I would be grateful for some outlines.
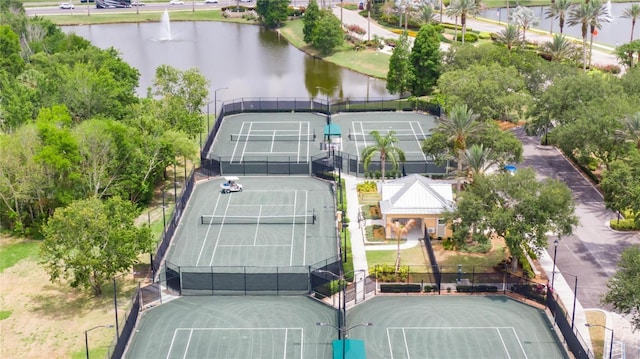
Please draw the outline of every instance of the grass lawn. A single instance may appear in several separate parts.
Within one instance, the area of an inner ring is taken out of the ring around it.
[[[419,245],[411,248],[401,250],[401,265],[411,267],[411,271],[421,272],[427,270],[427,264],[428,260],[424,255],[422,247]],[[376,265],[395,265],[397,251],[395,250],[384,251],[376,250],[370,250],[366,252],[369,269],[370,268]]]
[[[77,7],[73,14],[55,15],[40,15],[49,19],[54,23],[58,25],[77,25],[98,24],[121,23],[132,23],[159,22],[163,12],[143,11],[137,14],[134,12],[121,13],[101,12],[94,8],[91,9],[91,16],[87,16],[86,7],[83,3]],[[251,24],[258,24],[254,21],[247,20],[240,18],[224,18],[219,10],[207,9],[204,10],[200,9],[194,12],[190,10],[171,11],[170,14],[171,21],[212,21],[229,22]]]
[[[593,311],[586,311],[586,316],[587,322],[592,325],[589,329],[593,349],[595,358],[602,358],[604,351],[605,335],[607,334],[605,328],[596,325],[605,326],[606,324],[606,318],[603,312],[595,310]]]
[[[350,43],[345,42],[343,46],[334,53],[328,56],[323,57],[314,49],[307,45],[304,41],[302,20],[289,21],[279,31],[292,45],[314,57],[319,57],[326,61],[333,63],[337,65],[373,77],[385,79],[388,70],[390,55],[371,50],[355,51]]]
[[[39,241],[31,240],[15,240],[7,237],[2,239],[0,246],[0,272],[3,272],[4,270],[13,266],[17,263],[24,259],[37,259],[40,243]]]

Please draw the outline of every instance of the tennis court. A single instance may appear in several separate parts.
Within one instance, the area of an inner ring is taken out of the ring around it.
[[[372,322],[375,326],[355,329],[350,338],[364,340],[368,359],[385,358],[395,359],[400,358],[485,358],[489,359],[504,358],[520,358],[524,359],[543,358],[568,358],[561,344],[552,330],[544,312],[523,304],[504,296],[458,296],[382,297],[378,296],[350,310],[347,315],[348,327],[361,323]]]
[[[225,117],[211,149],[211,154],[227,158],[231,164],[238,164],[248,161],[254,161],[267,158],[271,161],[305,163],[309,161],[309,157],[320,152],[320,142],[322,138],[322,130],[326,124],[326,117],[320,114],[304,113],[244,113]]]
[[[422,152],[421,147],[423,140],[430,136],[432,128],[436,126],[436,117],[419,113],[387,112],[380,113],[342,113],[332,117],[332,122],[342,127],[343,137],[343,152],[354,154],[360,154],[364,148],[375,143],[370,133],[377,130],[382,137],[393,131],[398,141],[396,145],[404,151],[408,160],[422,160],[427,161],[426,155]]]
[[[173,241],[167,260],[176,265],[204,267],[219,266],[300,266],[310,265],[337,255],[337,242],[334,197],[331,184],[309,177],[292,177],[256,176],[252,177],[240,177],[239,183],[243,185],[243,192],[222,193],[220,185],[225,180],[220,178],[202,182],[197,185],[183,216]]]
[[[335,322],[336,314],[334,309],[305,297],[238,297],[216,296],[213,297],[183,297],[144,312],[139,320],[136,332],[130,342],[124,358],[160,358],[164,359],[203,358],[237,359],[260,358],[300,359],[305,358],[331,358],[331,339],[335,336],[335,332],[316,327],[315,322]]]

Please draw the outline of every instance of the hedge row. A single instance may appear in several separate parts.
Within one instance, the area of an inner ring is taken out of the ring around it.
[[[456,291],[462,293],[483,292],[497,292],[498,288],[495,286],[484,285],[472,286],[471,286],[460,285],[456,286]]]
[[[418,284],[380,284],[380,293],[419,293],[423,291],[426,293],[435,292],[439,291],[437,285],[427,285],[423,288]],[[495,286],[484,285],[470,286],[456,285],[456,291],[462,293],[485,292],[497,292],[498,288]]]
[[[383,293],[421,293],[422,289],[420,284],[380,284],[380,292]]]

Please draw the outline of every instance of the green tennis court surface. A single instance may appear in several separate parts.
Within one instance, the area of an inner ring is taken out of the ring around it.
[[[219,266],[297,266],[314,264],[337,254],[334,197],[330,184],[310,177],[240,177],[239,183],[244,187],[244,191],[225,194],[219,188],[224,179],[214,179],[198,183],[174,238],[167,261],[176,265],[204,267]]]
[[[326,125],[326,116],[321,114],[301,113],[246,113],[227,116],[222,123],[212,147],[211,154],[223,157],[232,164],[262,160],[304,163],[308,162],[309,157],[323,152],[321,143],[324,139],[324,129]],[[402,112],[384,112],[366,113],[340,113],[332,116],[332,123],[340,127],[342,142],[336,149],[357,156],[366,146],[374,144],[370,132],[376,130],[383,136],[393,130],[399,141],[396,145],[402,148],[409,160],[427,160],[421,149],[421,142],[431,135],[430,130],[436,126],[435,116],[416,113]]]
[[[348,311],[347,320],[349,326],[364,322],[372,322],[375,326],[367,328],[358,328],[358,339],[364,339],[368,359],[381,358],[443,358],[485,358],[489,359],[502,358],[520,359],[545,358],[568,358],[552,330],[544,312],[502,296],[474,296],[464,297],[458,296],[382,297],[378,296]]]
[[[347,327],[355,327],[348,332],[350,340],[363,340],[367,359],[432,358],[436,359],[555,358],[568,359],[544,312],[503,296],[379,296],[363,302],[347,312]],[[250,297],[213,296],[209,297],[183,297],[143,312],[127,353],[126,358],[284,358],[333,359],[333,345],[337,336],[336,329],[329,326],[316,326],[317,321],[336,325],[337,317],[335,309],[302,296],[266,297]],[[368,328],[357,325],[369,322],[374,324]]]
[[[336,335],[334,331],[320,330],[314,323],[319,322],[334,322],[337,316],[334,309],[305,297],[237,297],[215,296],[213,297],[183,297],[146,311],[139,320],[136,332],[125,355],[126,358],[199,359],[206,358],[234,359],[265,358],[299,359],[306,358],[331,358],[331,340]]]

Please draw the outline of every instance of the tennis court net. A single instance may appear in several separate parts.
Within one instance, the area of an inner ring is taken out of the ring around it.
[[[233,142],[238,141],[244,142],[263,141],[315,141],[316,137],[315,133],[311,133],[307,134],[231,134],[229,139]]]
[[[419,133],[395,133],[394,136],[399,141],[403,142],[404,141],[422,141],[428,138],[430,136],[425,134]],[[349,132],[348,139],[352,141],[375,141],[375,138],[371,134],[365,133],[353,133]],[[382,133],[381,131],[380,136],[383,137],[387,136],[387,133]]]
[[[316,218],[316,214],[310,214],[306,215],[271,216],[233,216],[211,215],[201,215],[201,224],[225,224],[223,225],[232,224],[315,224]]]

